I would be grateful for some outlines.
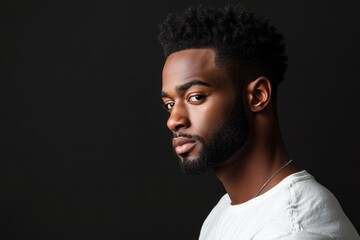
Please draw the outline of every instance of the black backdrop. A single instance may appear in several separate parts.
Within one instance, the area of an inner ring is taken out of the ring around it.
[[[0,141],[0,193],[1,239],[196,239],[203,220],[225,190],[212,173],[192,177],[181,174],[170,144],[170,135],[165,126],[166,114],[160,107],[161,71],[164,60],[161,47],[157,40],[158,25],[169,12],[182,10],[191,4],[208,3],[214,6],[222,6],[226,1],[142,1],[70,1],[2,1],[0,8],[1,35],[0,58]],[[279,91],[279,113],[283,134],[293,159],[304,167],[337,196],[344,210],[359,231],[360,227],[360,192],[359,169],[356,164],[359,160],[359,90],[360,21],[358,1],[326,1],[248,0],[243,2],[248,8],[266,16],[285,36],[289,61],[289,67]]]

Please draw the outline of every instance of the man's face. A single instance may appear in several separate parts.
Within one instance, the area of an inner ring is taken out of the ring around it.
[[[231,79],[227,72],[215,64],[215,52],[210,49],[191,49],[173,53],[166,60],[163,71],[163,79],[162,98],[165,106],[170,114],[167,124],[168,128],[173,132],[173,143],[174,149],[180,160],[180,164],[184,172],[191,174],[204,172],[208,170],[212,169],[232,156],[236,151],[240,149],[244,142],[247,134],[247,124],[241,101],[241,95],[237,94]]]

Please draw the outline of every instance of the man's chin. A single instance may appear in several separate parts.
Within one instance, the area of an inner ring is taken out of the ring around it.
[[[183,172],[190,175],[195,175],[207,172],[213,168],[207,164],[206,163],[206,162],[200,160],[200,159],[192,157],[186,157],[180,159],[180,167],[182,171]]]

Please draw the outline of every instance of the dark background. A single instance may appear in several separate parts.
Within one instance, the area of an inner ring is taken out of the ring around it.
[[[197,239],[203,220],[225,191],[212,173],[196,176],[188,176],[181,173],[170,145],[170,135],[165,125],[167,115],[161,108],[160,96],[162,67],[164,60],[161,47],[157,40],[158,25],[169,12],[181,11],[188,6],[203,3],[221,7],[229,1],[144,1],[71,1],[1,1],[0,8],[1,43],[0,48],[0,208],[0,239]],[[243,2],[246,7],[266,16],[285,35],[289,64],[286,79],[279,89],[279,114],[283,133],[289,151],[294,160],[305,168],[337,196],[345,212],[358,230],[360,230],[360,203],[359,159],[359,82],[360,30],[359,1],[328,1],[248,0]]]

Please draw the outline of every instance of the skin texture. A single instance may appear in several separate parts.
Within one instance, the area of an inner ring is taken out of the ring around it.
[[[227,73],[215,66],[213,52],[207,51],[200,54],[186,54],[189,53],[185,51],[180,53],[182,59],[176,58],[173,63],[171,56],[165,68],[172,70],[169,72],[164,72],[164,78],[168,79],[164,85],[163,98],[164,104],[171,114],[168,121],[168,126],[174,133],[174,140],[175,149],[180,158],[180,165],[185,173],[196,174],[212,169],[220,163],[226,160],[243,145],[247,131],[246,117],[240,102],[235,97],[234,89],[230,80],[224,82],[223,79],[229,79]],[[184,142],[185,140],[189,141],[192,149],[186,148],[183,154],[183,146],[177,148],[176,146],[179,141]],[[227,98],[223,98],[224,95],[231,96]]]
[[[223,184],[231,199],[233,204],[238,204],[250,200],[273,173],[290,159],[282,139],[275,110],[271,101],[272,87],[269,80],[265,77],[259,77],[245,83],[240,90],[235,88],[229,74],[224,67],[217,65],[215,61],[216,55],[214,50],[208,48],[204,49],[191,49],[179,51],[172,54],[166,59],[163,70],[162,99],[170,114],[167,123],[168,128],[172,131],[175,137],[184,135],[185,137],[194,136],[198,137],[187,143],[188,148],[184,145],[177,147],[178,142],[174,142],[180,161],[185,162],[198,161],[204,147],[204,143],[212,139],[217,129],[225,124],[233,111],[237,108],[245,114],[248,126],[245,143],[238,144],[237,148],[213,167],[216,175]],[[287,176],[301,170],[292,163],[273,178],[262,192],[264,193]],[[182,153],[181,148],[185,146],[186,151]],[[240,102],[243,106],[235,105]],[[203,142],[196,139],[203,139]]]

